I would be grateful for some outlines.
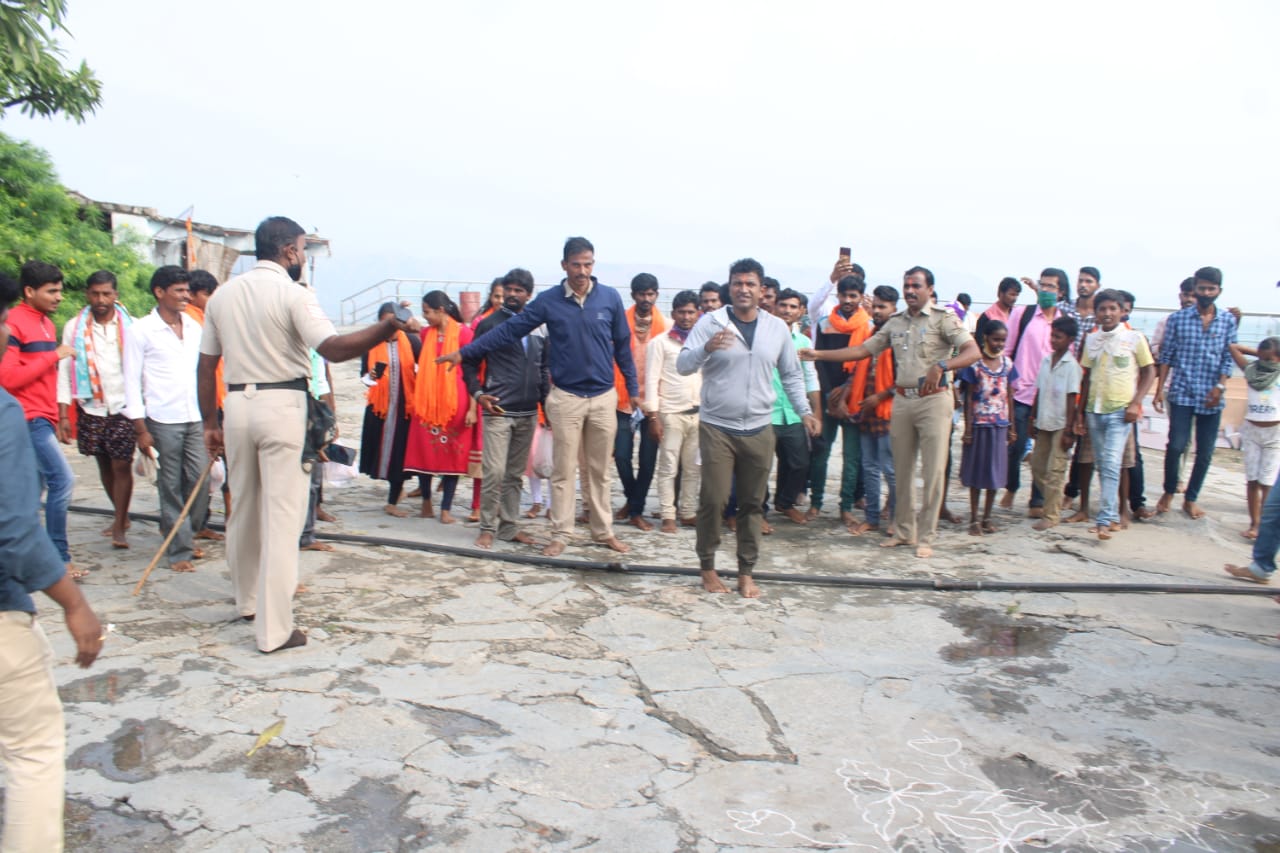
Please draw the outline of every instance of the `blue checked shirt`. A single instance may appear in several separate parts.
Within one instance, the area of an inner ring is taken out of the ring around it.
[[[1224,394],[1215,408],[1206,407],[1205,402],[1211,390],[1220,382],[1222,377],[1231,375],[1233,362],[1229,346],[1237,342],[1237,324],[1234,316],[1220,308],[1206,329],[1195,305],[1169,315],[1160,349],[1159,363],[1169,365],[1172,371],[1172,378],[1167,398],[1171,404],[1194,407],[1196,414],[1211,414],[1222,410],[1225,404]]]

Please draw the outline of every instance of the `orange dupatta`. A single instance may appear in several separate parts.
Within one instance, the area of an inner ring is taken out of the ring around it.
[[[850,334],[849,347],[861,345],[873,335],[873,329],[863,308],[859,306],[852,316],[847,319],[839,313],[838,307],[833,309],[828,318],[834,331]],[[867,376],[871,359],[863,359],[858,361],[846,362],[843,367],[852,372],[853,379],[851,383],[848,404],[849,412],[856,412],[866,394]],[[887,349],[877,357],[874,384],[877,395],[895,384],[891,350]],[[892,396],[876,406],[876,416],[882,420],[889,420],[892,410]]]
[[[404,332],[397,332],[395,340],[397,356],[401,371],[401,386],[404,390],[406,413],[412,413],[414,409],[416,382],[414,374],[415,363],[410,342]],[[389,410],[390,398],[390,372],[384,371],[383,375],[377,380],[375,385],[369,388],[366,396],[368,403],[376,415],[385,420]],[[385,341],[369,351],[369,367],[380,361],[390,366],[391,341]]]
[[[615,388],[617,392],[617,409],[625,411],[629,411],[631,407],[631,398],[627,390],[625,379],[615,363]],[[666,331],[665,319],[656,306],[652,310],[652,318],[646,343]],[[631,343],[635,341],[635,304],[626,310],[627,321],[631,331]],[[642,391],[643,384],[640,380],[640,367],[634,364],[636,360],[633,347],[633,364],[635,368],[639,387]]]
[[[449,364],[436,364],[436,347],[428,347],[425,339],[418,365],[414,395],[416,407],[415,413],[419,421],[429,426],[444,427],[456,413],[458,404],[457,383]],[[438,354],[443,355],[458,351],[460,323],[446,316],[442,330],[444,339]]]
[[[223,409],[226,392],[224,377],[224,359],[219,357],[215,373],[216,385],[216,400],[219,411]],[[189,302],[185,309],[185,313],[194,319],[203,327],[205,323],[205,311]]]

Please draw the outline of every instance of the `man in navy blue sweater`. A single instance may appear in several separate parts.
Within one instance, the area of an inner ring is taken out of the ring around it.
[[[36,618],[33,591],[41,590],[63,608],[66,624],[76,644],[76,662],[87,668],[100,653],[105,635],[97,618],[67,571],[66,564],[38,519],[41,485],[22,407],[9,392],[0,389],[0,457],[5,463],[5,487],[0,490],[0,756],[3,760],[6,788],[5,820],[0,850],[62,850],[63,838],[65,726],[53,673],[53,652]],[[19,293],[15,281],[0,274],[0,358],[9,344],[8,309]]]
[[[621,553],[630,549],[613,535],[608,466],[612,459],[617,426],[614,363],[623,375],[628,393],[635,399],[639,392],[631,348],[631,333],[622,299],[615,289],[600,284],[592,274],[595,248],[585,237],[572,237],[565,243],[561,265],[566,277],[559,286],[550,288],[528,303],[524,312],[474,340],[470,345],[436,360],[456,365],[512,344],[545,323],[548,333],[550,375],[554,386],[546,398],[545,409],[554,436],[551,514],[551,541],[542,552],[548,557],[561,554],[572,531],[574,519],[574,490],[580,449],[585,467],[584,497],[589,513],[592,540]]]

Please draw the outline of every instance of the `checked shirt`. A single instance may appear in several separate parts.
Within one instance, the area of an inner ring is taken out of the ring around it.
[[[1169,316],[1159,354],[1159,362],[1171,366],[1172,378],[1167,398],[1170,403],[1194,408],[1196,414],[1211,414],[1222,410],[1225,404],[1225,394],[1216,407],[1210,408],[1205,405],[1206,398],[1222,377],[1231,375],[1233,362],[1229,346],[1237,342],[1237,324],[1235,318],[1226,310],[1216,309],[1215,316],[1206,329],[1195,305],[1177,311]]]

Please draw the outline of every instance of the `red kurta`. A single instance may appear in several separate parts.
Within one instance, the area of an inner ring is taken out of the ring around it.
[[[479,422],[471,426],[465,424],[466,414],[471,402],[464,383],[462,367],[456,366],[451,373],[457,385],[457,410],[443,429],[424,424],[415,416],[411,423],[405,457],[405,470],[416,473],[439,475],[467,475],[473,449],[479,447]],[[438,330],[427,325],[422,331],[422,353],[420,363],[431,363],[442,353]],[[465,346],[473,340],[474,332],[464,325],[459,327],[459,347]]]

